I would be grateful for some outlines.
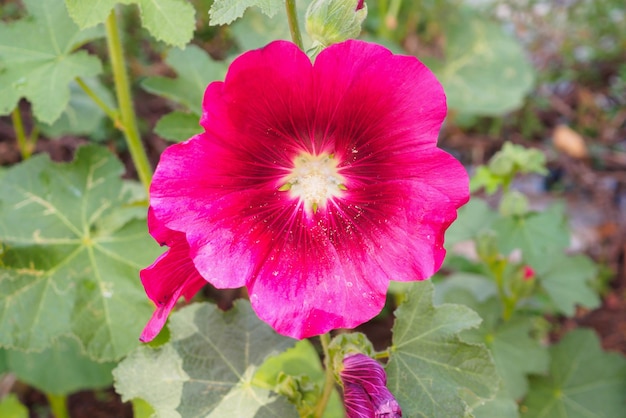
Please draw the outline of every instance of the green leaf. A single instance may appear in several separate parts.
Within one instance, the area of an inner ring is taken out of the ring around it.
[[[514,250],[518,249],[522,251],[523,260],[535,268],[545,263],[548,256],[562,253],[569,244],[569,235],[562,205],[555,205],[540,213],[533,212],[523,216],[515,216],[498,219],[493,223],[493,227],[497,234],[497,240],[498,246],[503,254],[508,254]]]
[[[525,395],[528,389],[528,375],[544,373],[548,370],[549,358],[547,348],[530,336],[534,328],[534,318],[520,316],[514,317],[506,322],[501,322],[501,309],[498,301],[493,298],[479,306],[471,306],[484,318],[484,323],[479,329],[470,331],[462,335],[465,341],[485,343],[491,350],[498,373],[502,377],[506,391],[511,399],[520,399]]]
[[[216,80],[222,79],[226,72],[226,63],[215,61],[202,49],[194,45],[190,45],[183,50],[173,49],[169,52],[165,62],[173,68],[178,75],[176,79],[161,77],[149,77],[140,84],[147,91],[170,99],[181,104],[199,116],[202,114],[202,106],[203,96],[208,84]]]
[[[6,372],[8,369],[6,361],[6,350],[0,348],[0,375]]]
[[[541,285],[547,292],[557,309],[562,313],[568,316],[573,316],[577,305],[592,309],[600,306],[600,298],[590,284],[591,280],[596,277],[598,271],[596,265],[587,257],[582,255],[569,257],[564,255],[557,256],[548,258],[549,265],[541,265],[536,268],[537,276]]]
[[[27,408],[21,403],[15,394],[10,394],[0,401],[0,416],[4,418],[29,418],[29,412]]]
[[[47,136],[51,138],[57,138],[64,135],[90,135],[97,131],[106,117],[104,113],[76,82],[72,81],[70,84],[70,97],[69,104],[65,109],[60,117],[52,125],[46,124],[40,124],[41,131]],[[111,108],[115,108],[116,106],[113,96],[109,90],[96,78],[82,80]]]
[[[152,407],[148,403],[141,399],[137,398],[131,401],[133,409],[133,418],[150,418],[154,416],[154,411]]]
[[[270,18],[255,10],[251,9],[240,19],[231,25],[231,29],[234,36],[240,49],[244,51],[263,47],[273,40],[290,40],[290,33],[286,18],[286,13],[282,9],[274,16]]]
[[[388,387],[396,397],[406,416],[439,417],[462,417],[470,410],[469,399],[488,399],[494,396],[499,386],[499,379],[489,352],[484,346],[467,343],[459,339],[458,332],[477,326],[481,320],[477,314],[465,306],[447,304],[434,307],[432,303],[433,287],[429,281],[415,283],[405,301],[396,311],[396,321],[393,328],[393,343],[389,362],[387,366]]]
[[[518,404],[509,394],[506,390],[501,388],[497,393],[495,398],[473,409],[472,413],[475,418],[519,418]]]
[[[479,166],[470,181],[470,192],[475,192],[483,188],[484,188],[487,195],[491,195],[495,193],[503,184],[505,179],[501,176],[497,175],[490,170],[487,166]]]
[[[247,8],[255,6],[259,8],[263,13],[269,17],[271,17],[275,15],[277,11],[284,7],[284,2],[280,0],[215,0],[209,12],[211,25],[219,25],[228,24],[242,16]]]
[[[95,2],[91,0],[65,0],[70,16],[80,27],[85,28],[93,26],[106,20],[115,4],[136,4],[139,8],[143,26],[157,39],[175,46],[184,47],[192,38],[195,27],[195,11],[192,5],[186,0],[99,0]]]
[[[491,209],[485,200],[478,198],[472,198],[467,204],[459,209],[457,219],[446,232],[446,243],[448,246],[459,242],[475,238],[483,231],[489,230],[490,227],[497,215],[497,213]]]
[[[321,380],[322,384],[325,376],[320,360],[319,355],[309,340],[302,340],[297,342],[294,346],[279,354],[268,358],[258,369],[255,375],[255,381],[262,385],[263,383],[273,387],[277,382],[277,378],[280,372],[283,372],[295,376],[302,375],[306,375],[310,377],[314,380]]]
[[[80,390],[96,389],[108,387],[112,381],[111,371],[117,364],[112,362],[102,363],[95,362],[84,355],[81,351],[80,343],[71,337],[61,337],[50,347],[40,353],[28,353],[20,351],[7,350],[7,362],[10,369],[17,376],[19,380],[45,393],[59,395],[67,395]]]
[[[81,31],[68,16],[63,0],[23,0],[32,17],[9,23],[0,23],[0,114],[6,115],[14,109],[20,98],[27,98],[32,104],[35,117],[45,123],[52,123],[59,118],[68,104],[70,96],[69,84],[77,77],[91,77],[101,72],[101,64],[98,58],[89,54],[85,51],[72,52],[78,46],[101,35],[101,31],[96,29]]]
[[[243,51],[260,48],[275,40],[291,40],[291,36],[290,32],[285,8],[281,7],[273,17],[269,18],[255,9],[248,10],[243,17],[231,25],[231,30],[234,35],[238,45]],[[305,18],[308,2],[296,2],[296,9],[299,22],[305,22]],[[303,43],[305,46],[311,44],[311,40],[307,33],[302,33]]]
[[[445,60],[443,64],[434,68],[446,91],[449,107],[463,113],[486,115],[500,115],[517,108],[521,105],[524,97],[532,88],[534,81],[534,72],[518,42],[504,31],[498,24],[489,21],[467,8],[462,8],[456,13],[450,13],[444,23],[446,39],[445,50]]]
[[[254,383],[273,390],[278,383],[278,377],[281,372],[294,377],[302,376],[306,376],[317,385],[318,389],[323,388],[325,377],[325,373],[318,353],[309,340],[301,340],[293,347],[275,356],[268,358],[257,371],[254,377]],[[324,418],[344,418],[345,414],[344,407],[338,392],[335,387],[332,394],[324,414]]]
[[[189,381],[189,377],[183,368],[183,361],[173,345],[167,344],[154,349],[145,345],[130,353],[113,371],[114,383],[117,392],[122,395],[123,402],[137,398],[145,400],[161,417],[181,417],[175,410],[181,401],[184,383]],[[172,317],[178,314],[174,313]]]
[[[495,284],[484,277],[485,283],[481,285],[478,279],[466,274],[459,274],[443,281],[436,288],[437,299],[443,302],[464,304],[479,314],[484,321],[479,328],[466,331],[461,335],[464,341],[484,344],[490,349],[499,375],[503,379],[504,387],[509,399],[520,399],[526,394],[528,387],[527,376],[546,372],[549,364],[548,349],[530,335],[535,329],[535,317],[513,316],[509,321],[503,322],[501,318],[502,309],[496,295]],[[494,288],[486,288],[487,281]]]
[[[198,115],[176,111],[165,115],[158,121],[154,129],[156,134],[169,141],[180,142],[184,141],[202,132],[203,129],[200,127]]]
[[[543,377],[537,377],[532,380],[530,391],[522,406],[523,417],[534,418],[611,418],[623,416],[626,390],[626,359],[620,354],[603,352],[594,331],[579,329],[569,333],[557,344],[550,348],[551,360],[550,375]]]
[[[68,164],[53,164],[46,156],[36,156],[10,169],[0,181],[0,240],[8,247],[3,258],[4,268],[0,270],[0,346],[22,350],[41,350],[51,345],[53,340],[64,333],[75,335],[91,358],[102,362],[119,359],[133,349],[143,326],[153,312],[153,307],[146,297],[138,277],[138,270],[152,263],[161,251],[147,233],[145,222],[145,209],[124,205],[137,199],[132,195],[133,188],[124,187],[119,177],[123,171],[121,163],[104,148],[93,146],[80,147],[74,161]]]
[[[124,400],[140,398],[150,403],[158,416],[171,417],[232,417],[247,418],[297,416],[295,409],[285,398],[278,397],[269,390],[255,385],[253,381],[254,374],[267,357],[277,354],[293,345],[296,341],[278,335],[268,326],[260,321],[247,302],[238,301],[230,311],[223,312],[213,305],[207,303],[190,305],[173,314],[169,322],[171,341],[155,349],[144,346],[133,352],[114,371],[115,387]]]
[[[498,324],[493,323],[491,329],[486,327],[479,330],[483,338],[475,340],[487,343],[492,352],[497,369],[505,384],[505,388],[512,399],[519,399],[526,394],[528,387],[527,375],[537,373],[544,373],[548,369],[549,359],[547,348],[529,335],[534,329],[533,318],[517,317],[505,323]]]
[[[477,274],[463,272],[459,272],[450,275],[435,284],[435,290],[434,301],[436,305],[447,303],[456,303],[466,305],[473,309],[477,302],[483,302],[497,295],[497,287],[493,279]]]

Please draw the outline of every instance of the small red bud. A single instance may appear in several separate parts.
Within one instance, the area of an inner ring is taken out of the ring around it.
[[[533,280],[535,277],[535,272],[530,266],[526,265],[523,268],[523,279],[526,281]]]
[[[364,0],[359,0],[357,6],[355,10],[357,10],[357,11],[363,8],[364,6]]]

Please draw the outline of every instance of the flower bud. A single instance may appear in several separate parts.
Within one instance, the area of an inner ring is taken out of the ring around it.
[[[525,281],[529,281],[534,280],[535,276],[535,272],[531,266],[525,265],[523,268],[523,280]]]
[[[531,296],[535,288],[536,275],[534,270],[528,265],[519,265],[511,278],[510,285],[510,289],[515,298],[519,301]]]
[[[397,418],[402,417],[402,411],[394,396],[386,386],[386,375],[382,366],[375,360],[363,354],[346,355],[343,361],[343,368],[340,373],[341,378],[344,389],[344,401],[348,418],[374,417],[379,418]]]
[[[361,31],[361,25],[367,15],[367,6],[363,0],[313,0],[307,9],[306,18],[306,30],[317,46],[326,47],[332,44],[341,42],[348,39],[358,37]]]
[[[520,192],[516,190],[510,190],[512,191],[505,192],[500,203],[499,207],[499,211],[502,215],[507,216],[522,216],[528,213],[529,209],[529,204],[528,199],[525,195]]]

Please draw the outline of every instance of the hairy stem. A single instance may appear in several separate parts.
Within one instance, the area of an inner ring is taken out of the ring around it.
[[[124,127],[120,118],[119,112],[115,109],[110,108],[80,77],[77,77],[75,80],[77,83],[83,90],[94,102],[114,123],[115,127],[120,130],[124,132]]]
[[[21,115],[21,111],[19,110],[19,106],[16,106],[11,115],[13,126],[16,134],[16,138],[21,155],[24,160],[28,159],[31,155],[33,150],[33,146],[26,136]]]
[[[69,412],[67,406],[67,397],[63,395],[46,394],[50,407],[52,414],[55,418],[70,418]]]
[[[389,347],[387,350],[380,352],[375,353],[374,358],[377,359],[388,359],[390,356],[390,349],[391,351],[393,347]]]
[[[322,395],[316,406],[314,414],[314,418],[321,418],[325,411],[335,383],[335,379],[332,360],[329,352],[330,334],[326,333],[327,334],[320,335],[320,339],[324,354],[325,372],[325,381]]]
[[[379,36],[388,38],[392,38],[395,31],[396,31],[398,24],[398,16],[402,0],[389,0],[386,11],[384,14],[381,12],[380,16],[384,16],[383,24],[380,24],[378,32]]]
[[[286,0],[286,9],[290,30],[291,36],[293,41],[300,49],[304,51],[303,43],[298,21],[296,6],[295,0]]]
[[[514,312],[517,302],[515,295],[509,296],[506,291],[505,287],[504,272],[504,263],[498,263],[497,265],[491,267],[492,272],[495,278],[498,292],[502,305],[502,316],[504,321],[508,321],[511,317]]]
[[[124,135],[134,164],[140,180],[148,191],[152,177],[152,171],[144,148],[139,135],[136,117],[132,102],[122,45],[119,34],[115,9],[113,9],[106,21],[107,44],[109,56],[111,62],[118,105],[120,112]]]

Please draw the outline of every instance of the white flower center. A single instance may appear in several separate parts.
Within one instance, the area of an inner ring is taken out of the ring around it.
[[[299,198],[304,204],[305,209],[310,213],[314,213],[321,207],[325,207],[328,200],[333,197],[341,196],[342,192],[346,190],[344,183],[345,179],[338,172],[337,166],[338,162],[334,159],[332,154],[328,154],[312,155],[308,153],[303,153],[294,158],[294,166],[290,174],[284,178],[285,184],[278,190],[285,191],[289,191],[291,196],[295,198]]]

